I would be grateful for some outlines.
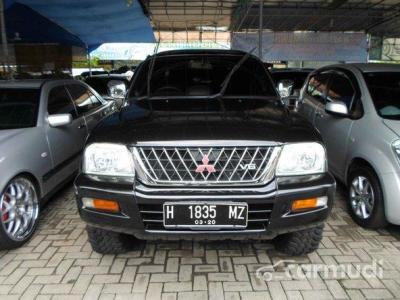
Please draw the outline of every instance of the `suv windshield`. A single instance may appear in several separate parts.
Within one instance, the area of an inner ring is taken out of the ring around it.
[[[400,120],[400,72],[369,72],[364,74],[365,79],[370,93],[376,109],[379,115],[383,118],[389,119]]]
[[[150,83],[150,97],[182,97],[209,96],[214,95],[220,92],[222,83],[236,64],[241,60],[242,56],[238,55],[187,55],[165,56],[156,57]],[[276,91],[262,63],[251,57],[249,57],[237,71],[232,76],[225,92],[225,96],[250,96],[277,97]],[[142,97],[147,95],[147,79],[150,60],[147,60],[141,67],[134,84],[130,92],[130,97]]]
[[[0,129],[12,129],[32,127],[36,126],[39,103],[40,93],[40,89],[0,89]]]

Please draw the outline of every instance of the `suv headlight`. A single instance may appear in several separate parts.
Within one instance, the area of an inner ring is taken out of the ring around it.
[[[400,159],[400,140],[395,140],[397,141],[393,142],[392,146],[395,153],[398,159]]]
[[[94,143],[85,148],[83,163],[83,173],[88,174],[110,176],[134,176],[134,164],[132,156],[127,147],[119,144],[101,143]]]
[[[322,173],[326,172],[326,155],[324,147],[320,144],[311,142],[312,143],[300,143],[290,144],[284,145],[278,163],[276,171],[276,176],[306,175]]]

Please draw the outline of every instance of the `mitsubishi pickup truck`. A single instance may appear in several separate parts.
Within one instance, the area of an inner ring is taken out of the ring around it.
[[[88,239],[94,250],[100,253],[120,253],[126,251],[138,239],[199,240],[272,240],[278,250],[289,255],[302,255],[316,250],[322,238],[323,227],[333,203],[336,184],[332,175],[328,172],[325,147],[319,134],[308,121],[285,107],[280,98],[269,73],[258,58],[249,53],[231,50],[181,50],[159,53],[147,58],[137,69],[128,92],[125,107],[102,121],[93,131],[87,141],[81,171],[75,182],[75,188],[80,215],[87,224]]]

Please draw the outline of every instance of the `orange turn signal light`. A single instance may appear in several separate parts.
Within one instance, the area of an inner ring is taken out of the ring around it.
[[[99,199],[93,199],[93,205],[95,209],[100,210],[112,212],[119,212],[120,210],[119,205],[116,201]]]
[[[307,199],[297,200],[293,201],[291,209],[294,212],[311,209],[317,208],[318,204],[318,198],[311,198]]]

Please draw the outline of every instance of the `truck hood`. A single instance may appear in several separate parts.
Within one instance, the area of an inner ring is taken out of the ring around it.
[[[247,109],[232,111],[191,112],[187,111],[153,111],[132,105],[107,118],[94,130],[89,139],[88,143],[99,142],[112,142],[133,145],[139,142],[143,142],[199,140],[211,140],[215,141],[226,140],[270,141],[279,143],[305,141],[321,141],[320,137],[311,124],[297,114],[289,113],[282,105],[266,100],[263,105]]]
[[[394,120],[384,119],[383,122],[387,127],[393,131],[396,135],[400,137],[400,121],[398,120]]]

